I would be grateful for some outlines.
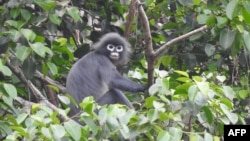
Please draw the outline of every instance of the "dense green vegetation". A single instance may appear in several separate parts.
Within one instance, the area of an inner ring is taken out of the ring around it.
[[[0,0],[0,104],[0,140],[96,140],[96,141],[109,139],[120,140],[133,140],[172,141],[187,140],[194,141],[198,140],[213,141],[223,140],[223,125],[230,124],[247,124],[250,117],[248,113],[250,92],[249,86],[250,36],[250,2],[245,0],[145,0],[141,3],[137,0],[59,0]],[[75,101],[65,91],[66,76],[73,63],[79,58],[90,51],[92,43],[97,41],[100,36],[108,32],[117,32],[123,35],[130,43],[133,49],[130,63],[124,67],[119,67],[120,72],[137,82],[150,85],[147,93],[126,94],[133,103],[136,109],[130,109],[121,105],[106,105],[101,107],[90,97],[84,99],[80,106],[84,111],[79,117],[86,125],[81,125],[67,117],[69,109],[68,104]]]

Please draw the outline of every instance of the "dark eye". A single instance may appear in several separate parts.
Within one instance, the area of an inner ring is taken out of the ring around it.
[[[114,45],[110,44],[109,45],[108,43],[107,48],[109,51],[114,51],[115,47]]]
[[[123,46],[120,45],[116,46],[117,53],[118,52],[122,52],[123,50]]]

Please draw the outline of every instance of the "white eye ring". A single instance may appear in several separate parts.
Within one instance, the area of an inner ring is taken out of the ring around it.
[[[109,51],[114,51],[115,47],[114,45],[110,44],[109,45],[108,43],[107,48]]]
[[[118,45],[117,47],[116,45],[116,51],[118,52],[122,52],[123,50],[123,46],[122,45]]]

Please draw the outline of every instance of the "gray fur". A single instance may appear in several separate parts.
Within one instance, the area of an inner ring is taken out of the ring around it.
[[[115,33],[108,33],[102,37],[98,43],[94,44],[94,50],[83,57],[74,64],[70,71],[68,75],[66,84],[67,92],[75,99],[77,103],[80,103],[85,97],[89,96],[93,96],[96,101],[101,105],[108,104],[113,104],[117,103],[124,104],[132,108],[133,106],[125,96],[121,90],[129,91],[134,92],[144,91],[146,87],[142,85],[136,83],[128,79],[122,77],[117,71],[115,65],[124,63],[128,61],[128,57],[130,53],[130,48],[128,43],[119,35]],[[107,52],[105,49],[107,44],[118,44],[116,43],[122,44],[125,48],[120,56],[120,59],[116,60],[112,60],[107,56]],[[76,107],[71,105],[71,110],[70,115],[75,115],[80,111]]]

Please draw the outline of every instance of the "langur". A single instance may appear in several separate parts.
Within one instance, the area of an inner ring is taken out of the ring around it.
[[[92,46],[94,50],[84,56],[75,63],[71,69],[67,77],[66,86],[67,91],[79,104],[84,98],[89,96],[93,96],[95,100],[98,104],[102,105],[109,104],[117,104],[117,103],[126,105],[131,108],[133,107],[130,101],[127,99],[122,91],[139,92],[143,92],[146,88],[146,86],[136,83],[128,79],[123,77],[117,72],[116,67],[118,65],[126,63],[128,61],[130,53],[130,46],[128,42],[117,33],[108,33],[102,37],[99,41]],[[80,109],[73,106],[71,106],[70,116],[78,113]]]

